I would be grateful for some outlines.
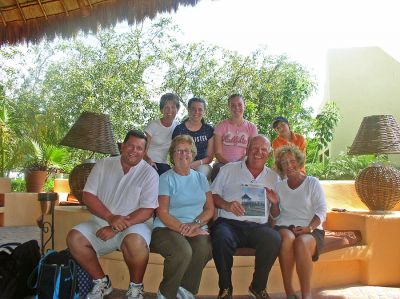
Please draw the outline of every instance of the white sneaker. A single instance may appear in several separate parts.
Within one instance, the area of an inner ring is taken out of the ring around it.
[[[86,298],[89,299],[103,299],[104,296],[109,295],[112,291],[113,289],[109,278],[106,274],[106,276],[100,279],[93,280],[93,285],[94,283],[92,290],[88,293]]]
[[[191,292],[180,286],[178,289],[177,298],[180,299],[195,299],[195,297]]]
[[[166,299],[166,297],[161,294],[160,290],[158,290],[157,294],[156,299]]]
[[[136,284],[132,282],[130,282],[128,290],[126,294],[127,298],[130,299],[143,299],[144,291],[144,289],[143,284]]]

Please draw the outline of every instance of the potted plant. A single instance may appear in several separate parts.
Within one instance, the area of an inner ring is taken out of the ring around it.
[[[53,145],[44,143],[40,144],[35,139],[28,139],[26,143],[26,148],[27,150],[24,156],[25,164],[25,176],[27,192],[37,192],[39,193],[44,191],[44,185],[49,173],[54,173],[58,170],[61,169],[68,156],[68,152],[64,149]]]

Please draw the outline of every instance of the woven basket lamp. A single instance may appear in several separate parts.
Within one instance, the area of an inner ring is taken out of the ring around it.
[[[75,123],[64,137],[59,144],[71,147],[92,151],[93,152],[114,155],[118,155],[119,153],[117,145],[114,136],[111,123],[108,115],[89,112],[83,112]],[[69,183],[72,194],[82,203],[83,188],[92,169],[95,164],[95,160],[88,160],[77,166],[72,170],[69,176]]]
[[[400,171],[391,166],[374,163],[360,172],[355,182],[356,191],[364,204],[371,210],[380,210],[384,211],[391,210],[400,200]],[[372,116],[364,117],[357,134],[350,149],[349,154],[357,155],[372,154],[395,154],[400,153],[400,126],[392,115],[374,115]]]

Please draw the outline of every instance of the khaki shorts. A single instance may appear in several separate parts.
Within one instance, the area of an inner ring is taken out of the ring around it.
[[[121,248],[121,245],[125,237],[129,234],[137,234],[143,237],[148,246],[151,240],[152,226],[152,219],[146,222],[133,225],[129,227],[123,231],[117,234],[112,238],[108,240],[104,241],[96,236],[96,232],[101,228],[109,225],[105,220],[94,218],[78,225],[73,228],[81,233],[89,241],[96,252],[97,256],[102,256]]]

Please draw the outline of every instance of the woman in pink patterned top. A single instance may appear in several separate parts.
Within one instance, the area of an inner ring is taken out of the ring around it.
[[[249,138],[258,134],[256,125],[248,121],[243,118],[245,107],[243,96],[239,94],[232,94],[228,100],[228,105],[231,113],[231,117],[219,123],[214,130],[214,141],[215,155],[219,162],[214,164],[211,180],[215,178],[218,173],[220,167],[227,163],[239,161],[245,156]]]

